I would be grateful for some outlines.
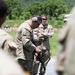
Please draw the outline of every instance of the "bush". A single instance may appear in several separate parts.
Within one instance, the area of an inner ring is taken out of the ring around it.
[[[55,25],[56,28],[61,28],[64,24],[64,22],[60,20],[59,19]]]
[[[54,19],[50,20],[47,22],[55,28],[60,28],[64,25],[64,21],[62,20],[57,20]]]
[[[63,20],[64,19],[64,15],[66,14],[62,14],[58,16],[57,19],[58,20]]]

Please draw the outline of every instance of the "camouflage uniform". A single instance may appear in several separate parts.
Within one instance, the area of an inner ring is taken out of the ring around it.
[[[24,71],[29,71],[32,75],[32,69],[34,54],[34,50],[35,46],[32,42],[33,38],[32,32],[32,28],[30,27],[29,23],[25,21],[26,22],[22,23],[18,29],[16,42],[18,47],[16,51],[17,57],[18,60],[21,66],[23,67]]]
[[[71,15],[68,20],[66,25],[61,31],[59,37],[59,49],[57,57],[57,62],[56,69],[57,71],[61,71],[63,75],[75,75],[75,57],[74,59],[75,55],[75,49],[74,51],[75,47],[75,6],[71,13]]]
[[[7,54],[1,49],[0,50],[0,75],[27,75],[25,74],[24,73],[22,69],[19,64],[12,59],[12,57],[11,57]]]
[[[16,52],[15,54],[17,46],[13,40],[13,38],[7,33],[1,29],[0,30],[0,48],[4,49],[2,50],[4,51],[8,54],[13,57],[16,57]]]
[[[33,34],[34,34],[34,42],[35,44],[40,50],[42,50],[42,60],[43,60],[44,64],[43,64],[46,69],[46,66],[48,62],[50,60],[50,44],[49,44],[49,37],[52,37],[54,33],[53,27],[50,25],[47,24],[46,25],[43,25],[41,24],[39,27],[33,30]],[[43,70],[43,66],[41,65],[41,67],[40,67],[40,75],[43,75],[45,73],[45,70]],[[37,65],[38,66],[39,65],[39,62],[37,62],[37,60],[34,59],[34,63],[35,63],[34,65]],[[38,67],[37,68],[34,66],[34,72],[36,72],[37,73],[38,70]],[[38,61],[40,61],[38,60]],[[37,58],[37,57],[36,57]]]

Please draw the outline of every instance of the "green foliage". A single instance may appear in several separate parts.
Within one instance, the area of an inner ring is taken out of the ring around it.
[[[16,19],[14,20],[19,19],[27,19],[33,15],[33,14],[37,14],[42,15],[44,13],[50,16],[51,17],[55,17],[57,19],[59,15],[63,14],[67,12],[67,5],[61,0],[45,0],[47,1],[43,0],[31,0],[33,1],[29,0],[21,0],[23,1],[19,0],[4,0],[7,2],[9,9],[9,14],[8,18],[11,19]],[[21,7],[25,4],[25,6],[27,3],[31,4],[25,7]]]
[[[55,17],[57,19],[58,16],[62,14],[67,12],[67,7],[65,3],[63,1],[59,0],[48,0],[50,1],[46,1],[44,5],[47,5],[43,7],[45,8],[44,11],[45,11],[46,8],[47,13],[49,15],[51,16],[49,17]]]
[[[56,20],[58,16],[62,14],[67,12],[67,6],[63,1],[59,0],[48,0],[46,1],[41,3],[39,2],[35,2],[31,4],[31,5],[26,8],[29,10],[26,10],[30,12],[31,15],[32,13],[32,15],[37,13],[38,14],[40,15],[44,13],[50,16],[51,17],[56,17]]]
[[[65,15],[66,14],[62,14],[58,16],[57,19],[58,20],[63,20]]]
[[[21,3],[23,7],[27,7],[28,6],[32,3],[37,2],[43,2],[48,0],[19,0]]]
[[[59,28],[64,26],[64,21],[62,20],[56,20],[54,17],[52,20],[48,20],[48,23],[54,27],[55,28]],[[3,26],[7,25],[11,27],[13,27],[15,25],[19,26],[23,21],[24,23],[24,20],[6,20],[4,24],[3,25]]]
[[[70,5],[74,4],[69,2],[72,0],[67,1],[69,0],[4,0],[7,2],[9,9],[9,17],[8,15],[7,20],[25,20],[29,18],[33,15],[36,14],[40,15],[45,14],[47,14],[49,18],[49,22],[52,26],[53,24],[53,27],[62,27],[64,25],[63,20],[64,15],[69,12],[68,5],[66,4],[72,4]],[[11,27],[13,25],[11,22]],[[74,0],[73,1],[74,3]]]
[[[31,16],[30,12],[24,11],[23,10],[21,17],[20,15],[20,19],[21,19],[25,20],[31,17]]]
[[[6,20],[3,25],[3,26],[7,25],[11,27],[12,27],[16,24],[18,26],[24,21],[22,20]]]
[[[52,38],[50,38],[50,41],[49,39],[51,50],[50,51],[52,56],[55,56],[57,54],[58,46],[58,34],[59,30],[57,29],[55,29],[54,34]]]
[[[29,6],[26,8],[28,12],[30,12],[31,15],[36,14],[37,14],[41,15],[42,13],[41,14],[42,10],[41,11],[42,7],[42,4],[39,2],[35,2],[33,3]]]
[[[64,26],[64,21],[62,20],[57,20],[54,18],[53,18],[47,22],[55,28],[60,28]]]
[[[74,5],[75,7],[75,0],[62,0],[67,4],[68,8],[68,12],[69,11],[71,10]]]
[[[64,26],[64,22],[59,20],[58,20],[56,24],[55,25],[56,28],[60,28]]]
[[[18,32],[14,31],[8,31],[7,33],[11,35],[13,38],[15,42],[16,39],[16,33]]]
[[[8,5],[9,11],[9,17],[8,15],[9,19],[18,19],[21,14],[22,10],[20,2],[17,0],[5,0]]]

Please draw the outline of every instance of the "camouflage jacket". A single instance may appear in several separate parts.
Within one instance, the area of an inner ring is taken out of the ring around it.
[[[40,49],[45,50],[50,50],[49,39],[49,37],[52,37],[54,33],[54,30],[52,26],[50,25],[44,25],[43,27],[42,23],[39,27],[33,30],[34,37],[34,41],[37,47],[38,46]]]
[[[22,23],[18,29],[16,41],[18,47],[16,51],[17,57],[18,59],[31,60],[33,58],[33,54],[35,46],[32,41],[33,39],[32,29],[29,24],[25,21],[26,22]]]
[[[14,42],[12,37],[7,33],[1,29],[0,30],[0,48],[1,48],[7,53],[11,56],[16,56],[16,54],[15,54],[17,46],[15,42]]]
[[[74,51],[75,47],[75,25],[71,24],[71,21],[70,23],[66,25],[63,29],[61,29],[58,40],[59,42],[59,44],[57,56],[56,66],[56,70],[61,71],[65,71],[66,75],[70,75],[75,74],[75,70],[74,72],[75,66],[74,67],[75,63],[75,58],[74,60],[75,53],[75,49]]]

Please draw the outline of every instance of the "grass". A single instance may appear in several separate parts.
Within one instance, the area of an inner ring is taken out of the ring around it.
[[[13,38],[15,42],[16,36],[16,31],[9,31],[6,33],[9,33]]]
[[[17,28],[23,21],[24,23],[24,20],[6,20],[3,25],[3,26],[7,25],[11,27],[15,26],[16,24]],[[53,19],[54,20],[48,20],[48,23],[54,27],[58,27],[58,28],[63,26],[64,24],[65,23],[61,20],[57,20]]]
[[[49,41],[50,43],[50,47],[51,47],[50,51],[52,56],[55,56],[57,52],[58,42],[58,30],[55,30],[54,33],[53,37],[49,39],[51,40]]]
[[[23,21],[24,20],[6,20],[3,25],[3,26],[7,25],[11,27],[13,27],[15,25],[19,26]]]

